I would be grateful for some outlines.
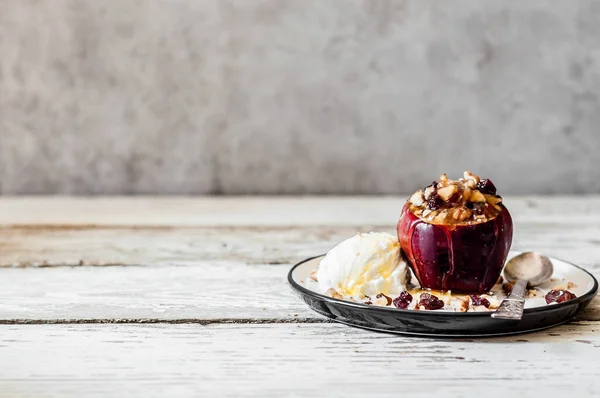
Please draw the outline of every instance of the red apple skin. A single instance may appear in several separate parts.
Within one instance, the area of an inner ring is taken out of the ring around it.
[[[496,217],[486,222],[470,225],[442,225],[430,224],[420,219],[409,209],[411,203],[407,202],[403,208],[397,226],[398,237],[402,250],[409,265],[422,287],[439,290],[448,290],[467,293],[488,293],[499,278],[511,246],[513,231],[512,219],[507,209],[502,205],[502,209]]]

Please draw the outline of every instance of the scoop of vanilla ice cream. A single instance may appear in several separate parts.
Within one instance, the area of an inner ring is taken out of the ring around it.
[[[395,298],[400,292],[406,290],[406,286],[410,281],[410,272],[400,255],[400,246],[396,236],[386,233],[372,233],[360,233],[342,242],[332,249],[321,261],[317,273],[319,289],[323,292],[331,288],[346,296],[376,295],[382,293]]]

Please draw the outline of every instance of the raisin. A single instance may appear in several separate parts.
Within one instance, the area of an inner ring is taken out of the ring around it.
[[[433,193],[430,197],[427,202],[427,208],[432,211],[437,210],[444,204],[444,201],[436,194],[438,193]]]
[[[491,307],[490,306],[490,302],[486,298],[479,296],[475,295],[471,295],[470,297],[472,304],[474,307],[479,306],[483,306],[487,308]]]
[[[576,295],[572,293],[567,290],[551,290],[550,292],[546,294],[545,299],[546,303],[549,304],[553,302],[559,303],[571,300],[576,298]]]
[[[490,179],[482,179],[476,184],[475,188],[479,190],[480,192],[484,194],[495,195],[497,191],[495,186]]]
[[[399,296],[393,300],[393,303],[395,307],[400,309],[404,309],[408,308],[408,305],[412,302],[413,298],[411,294],[405,291],[402,291]]]
[[[440,309],[444,307],[444,302],[437,297],[428,293],[422,293],[420,296],[419,303],[418,301],[417,308],[418,308],[422,306],[426,309],[429,310],[435,310]]]
[[[363,303],[366,305],[370,305],[374,304],[370,301],[367,301]]]
[[[387,300],[387,302],[386,306],[389,306],[392,302],[392,298],[382,293],[380,293],[376,295],[376,298],[379,299],[383,297]]]

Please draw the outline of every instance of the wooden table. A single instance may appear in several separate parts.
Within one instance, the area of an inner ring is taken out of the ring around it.
[[[438,340],[375,333],[331,323],[308,309],[290,290],[285,276],[296,261],[324,252],[358,230],[392,231],[404,198],[303,198],[106,198],[0,198],[0,397],[232,396],[279,397],[285,396],[402,397],[438,396],[449,397],[504,397],[520,393],[535,397],[600,395],[600,299],[595,299],[589,309],[575,322],[542,332],[506,338]],[[600,277],[600,196],[579,198],[553,197],[506,198],[515,222],[515,250],[537,250],[581,264]]]

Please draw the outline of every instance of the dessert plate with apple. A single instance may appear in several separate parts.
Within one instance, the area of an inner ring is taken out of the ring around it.
[[[457,337],[503,335],[535,331],[565,323],[577,315],[597,293],[598,283],[590,273],[574,264],[534,252],[511,252],[513,229],[512,218],[492,182],[466,171],[458,180],[451,180],[445,174],[428,186],[414,193],[402,207],[395,235],[384,232],[358,233],[335,246],[327,254],[307,259],[294,266],[289,272],[288,279],[293,289],[313,310],[336,321],[368,329],[412,335]]]

